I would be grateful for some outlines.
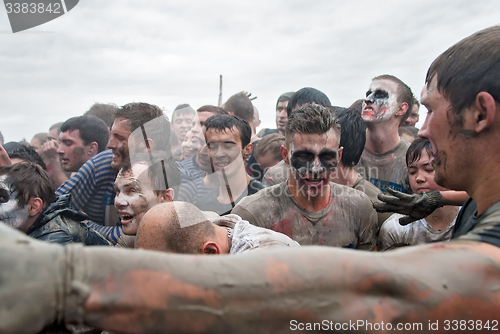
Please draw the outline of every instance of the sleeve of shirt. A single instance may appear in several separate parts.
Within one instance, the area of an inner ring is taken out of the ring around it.
[[[399,219],[401,216],[397,214],[393,214],[392,216],[383,223],[379,233],[378,242],[378,250],[383,251],[394,248],[396,244],[397,245],[402,242],[397,238],[398,234],[394,227],[395,223],[399,224]]]
[[[96,187],[96,174],[95,166],[91,158],[80,168],[77,173],[61,185],[56,191],[56,195],[57,197],[64,194],[71,194],[71,204],[73,209],[77,210],[81,210],[90,199],[93,191]]]

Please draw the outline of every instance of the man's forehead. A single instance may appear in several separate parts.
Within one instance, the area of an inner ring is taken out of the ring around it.
[[[294,150],[305,149],[313,149],[318,152],[326,149],[329,150],[337,150],[339,145],[340,139],[336,132],[332,128],[328,132],[321,134],[295,133],[293,136],[292,144]]]
[[[373,91],[378,89],[382,89],[390,93],[397,93],[397,85],[394,81],[387,79],[376,79],[372,81],[370,85],[370,90]]]
[[[431,79],[431,81],[426,83],[423,88],[421,92],[421,104],[426,105],[427,105],[432,102],[433,99],[437,98],[436,92],[437,93],[438,93],[437,88],[437,78],[435,77]]]
[[[239,131],[237,127],[233,126],[232,128],[226,128],[222,130],[219,130],[215,128],[206,129],[205,131],[206,139],[207,137],[207,142],[218,142],[216,141],[222,142],[228,139],[232,139],[232,141],[236,142],[236,143],[241,141],[239,135],[240,137]]]
[[[60,140],[67,139],[81,139],[80,133],[79,129],[71,129],[73,130],[68,130],[59,134],[59,138]]]
[[[125,171],[122,170],[117,176],[116,182],[120,181],[120,183],[129,182],[137,182],[144,183],[145,177],[147,180],[147,164],[142,162],[138,162],[133,164],[131,169],[129,169]]]
[[[128,122],[128,119],[122,118],[116,118],[112,126],[111,131],[112,132],[131,132],[130,126]]]

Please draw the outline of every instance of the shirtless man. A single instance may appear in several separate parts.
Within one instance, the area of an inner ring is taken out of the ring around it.
[[[434,61],[430,68],[422,94],[422,103],[429,111],[420,135],[431,139],[436,157],[436,182],[441,186],[467,191],[477,203],[476,225],[459,239],[444,243],[410,247],[378,254],[323,247],[307,247],[257,252],[235,256],[206,257],[108,249],[87,249],[80,247],[50,245],[32,239],[0,223],[0,333],[38,333],[46,324],[78,322],[120,333],[214,333],[233,332],[260,333],[288,333],[300,328],[325,328],[364,333],[382,329],[406,333],[471,331],[480,332],[499,329],[498,310],[500,306],[500,196],[499,151],[491,149],[500,139],[500,27],[492,27],[472,35],[453,46]]]

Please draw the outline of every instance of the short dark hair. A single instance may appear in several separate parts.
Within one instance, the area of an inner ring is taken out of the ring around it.
[[[311,104],[313,103],[327,107],[332,105],[330,101],[326,94],[314,88],[306,87],[299,90],[295,93],[291,97],[287,106],[287,113],[289,118],[296,105],[301,106],[308,103]]]
[[[158,107],[158,106],[142,102],[134,102],[123,105],[119,108],[116,113],[116,118],[122,118],[126,119],[131,131],[132,132],[144,124],[151,120],[164,115],[163,111]]]
[[[437,75],[437,88],[440,93],[450,101],[452,111],[455,115],[458,124],[463,125],[462,114],[463,110],[471,106],[476,99],[478,93],[483,91],[488,93],[495,99],[497,103],[500,102],[500,26],[493,26],[475,33],[463,39],[451,47],[435,59],[428,70],[426,77],[426,83],[430,83],[433,78]]]
[[[61,132],[71,131],[75,130],[79,130],[79,136],[82,140],[85,146],[95,141],[98,145],[98,151],[99,153],[105,150],[109,139],[109,131],[107,126],[105,122],[96,116],[88,115],[73,117],[64,122],[61,127]]]
[[[413,105],[413,100],[414,96],[412,92],[410,87],[401,80],[393,75],[384,74],[373,78],[372,80],[389,80],[397,84],[398,90],[397,94],[399,95],[397,100],[398,104],[407,103],[408,109],[405,114],[402,118],[402,122],[406,120],[411,113]]]
[[[278,99],[276,103],[276,108],[277,108],[279,103],[282,102],[289,101],[295,92],[286,92],[288,93],[283,93]]]
[[[254,154],[255,158],[261,157],[265,155],[270,151],[274,159],[278,160],[278,161],[282,159],[281,150],[281,146],[285,144],[285,137],[277,133],[273,133],[262,137],[262,138],[255,147]]]
[[[406,163],[407,167],[419,160],[420,160],[421,156],[421,152],[425,149],[429,156],[432,158],[433,154],[430,141],[427,139],[422,138],[418,138],[413,141],[413,142],[409,147],[406,153]]]
[[[120,174],[127,172],[132,170],[132,164],[139,163],[145,163],[147,166],[147,172],[156,196],[162,191],[172,187],[176,196],[178,193],[181,181],[181,174],[177,166],[173,161],[171,157],[163,152],[155,152],[150,155],[148,154],[139,154],[133,157],[133,161],[129,158],[125,159],[120,170]]]
[[[84,116],[89,116],[91,115],[99,118],[106,124],[109,129],[112,127],[118,107],[117,105],[113,104],[94,103],[87,112],[84,113]]]
[[[289,117],[286,126],[285,134],[287,146],[291,142],[295,133],[312,134],[323,134],[332,129],[334,130],[339,138],[341,137],[341,129],[336,116],[327,107],[317,104],[312,104],[308,103],[295,110]]]
[[[222,108],[217,106],[211,105],[205,105],[197,109],[197,112],[213,112],[219,114],[228,114],[228,112]]]
[[[224,108],[227,112],[231,112],[235,115],[243,119],[249,123],[252,123],[254,118],[254,110],[253,105],[251,101],[247,95],[243,92],[238,92],[240,93],[235,94],[228,99],[224,104]]]
[[[172,123],[178,115],[183,114],[192,114],[194,115],[196,113],[194,109],[188,104],[179,104],[174,110],[172,113]]]
[[[136,142],[140,142],[144,140],[142,131],[134,131],[143,126],[146,133],[147,137],[153,140],[155,144],[155,150],[169,152],[171,151],[170,142],[170,123],[168,118],[158,106],[140,102],[133,102],[120,107],[116,114],[116,118],[122,118],[126,119],[132,133],[131,136],[135,138]]]
[[[246,147],[250,143],[252,130],[248,122],[240,117],[233,115],[222,115],[218,114],[212,116],[207,119],[204,125],[207,131],[210,129],[215,129],[220,132],[220,131],[227,132],[226,130],[233,131],[233,128],[237,128],[239,132],[242,144],[242,148]]]
[[[34,149],[30,146],[26,145],[16,142],[10,142],[3,145],[4,148],[10,159],[11,158],[18,158],[23,160],[29,162],[40,165],[42,169],[47,170],[46,165],[43,160]]]
[[[41,199],[43,203],[43,209],[46,209],[56,199],[54,186],[50,175],[37,164],[29,162],[0,167],[0,175],[6,175],[6,182],[12,186],[12,190],[17,192],[16,200],[23,206],[27,205],[30,199],[37,197]]]
[[[336,107],[331,107],[332,112],[337,116],[341,129],[340,145],[343,149],[341,161],[345,167],[353,167],[358,164],[365,146],[366,138],[366,126],[360,114],[355,110],[334,106]]]

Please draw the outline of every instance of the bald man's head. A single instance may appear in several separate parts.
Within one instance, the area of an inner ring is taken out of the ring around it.
[[[215,236],[215,227],[197,207],[190,203],[184,202],[170,202],[157,205],[150,209],[144,216],[137,233],[136,248],[142,248],[150,250],[179,253],[192,254],[201,254],[204,243]]]

